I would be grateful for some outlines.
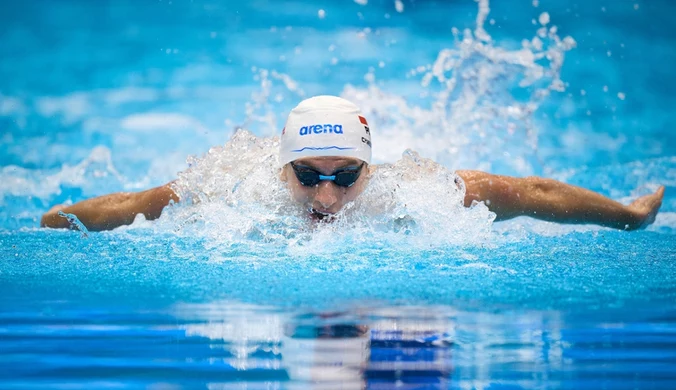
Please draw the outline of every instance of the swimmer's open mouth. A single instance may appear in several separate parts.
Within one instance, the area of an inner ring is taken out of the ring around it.
[[[322,220],[326,219],[329,220],[334,217],[334,215],[329,213],[323,212],[316,210],[312,208],[309,210],[311,218],[317,220]]]

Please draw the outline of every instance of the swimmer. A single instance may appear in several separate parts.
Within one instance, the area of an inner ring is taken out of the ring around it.
[[[359,196],[367,187],[369,178],[379,168],[371,163],[371,135],[368,123],[357,106],[342,98],[331,96],[317,96],[303,101],[291,111],[281,136],[279,160],[281,181],[286,182],[291,198],[309,209],[309,219],[328,219]],[[462,170],[455,173],[464,181],[466,190],[464,205],[469,208],[474,202],[484,202],[500,221],[520,216],[526,216],[553,222],[575,224],[594,224],[622,230],[642,229],[653,223],[662,202],[664,191],[663,185],[654,193],[640,197],[627,206],[592,191],[546,178],[535,177],[517,178],[470,170]],[[172,183],[137,193],[117,193],[85,200],[70,206],[56,205],[43,215],[40,226],[55,228],[69,228],[72,224],[58,212],[76,215],[82,224],[90,231],[110,230],[133,222],[137,214],[143,214],[147,220],[157,219],[170,202],[179,202],[179,198],[172,188]]]

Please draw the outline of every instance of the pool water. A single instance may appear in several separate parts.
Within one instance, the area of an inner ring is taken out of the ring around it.
[[[208,388],[212,389],[387,388],[675,388],[676,382],[676,139],[672,126],[676,26],[669,20],[676,7],[671,1],[363,1],[125,1],[105,2],[32,0],[0,6],[0,388]],[[274,166],[276,140],[288,111],[303,98],[318,94],[342,95],[361,106],[372,126],[375,162],[385,164],[363,196],[336,223],[311,226],[290,202]],[[664,185],[667,189],[660,215],[646,231],[624,232],[590,226],[564,226],[523,218],[497,223],[484,205],[460,208],[461,193],[452,188],[454,169],[481,169],[505,175],[541,175],[589,188],[624,203]],[[169,207],[158,221],[137,220],[131,226],[100,233],[39,229],[39,217],[50,207],[112,192],[143,190],[176,179],[185,202]]]

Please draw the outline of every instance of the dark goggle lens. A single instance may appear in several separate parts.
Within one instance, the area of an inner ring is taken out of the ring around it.
[[[313,186],[317,185],[320,181],[319,174],[316,172],[304,170],[301,170],[294,168],[295,173],[300,183],[304,186]]]
[[[334,176],[333,182],[337,185],[343,187],[350,187],[356,182],[360,175],[363,165],[356,169],[349,169],[336,172],[330,176]],[[310,187],[318,185],[322,179],[319,172],[310,169],[298,167],[292,164],[292,168],[293,168],[297,178],[302,185]]]
[[[348,171],[344,171],[340,172],[335,175],[334,183],[339,186],[344,187],[349,187],[353,185],[357,180],[359,178],[360,172],[359,170],[350,170]]]

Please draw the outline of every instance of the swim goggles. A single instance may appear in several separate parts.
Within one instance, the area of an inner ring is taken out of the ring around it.
[[[291,165],[297,178],[302,185],[308,187],[312,187],[317,185],[322,181],[333,181],[338,187],[351,187],[358,179],[361,173],[362,167],[366,164],[364,163],[357,167],[342,168],[335,171],[330,175],[324,175],[316,170],[309,167],[296,165],[291,161]]]

